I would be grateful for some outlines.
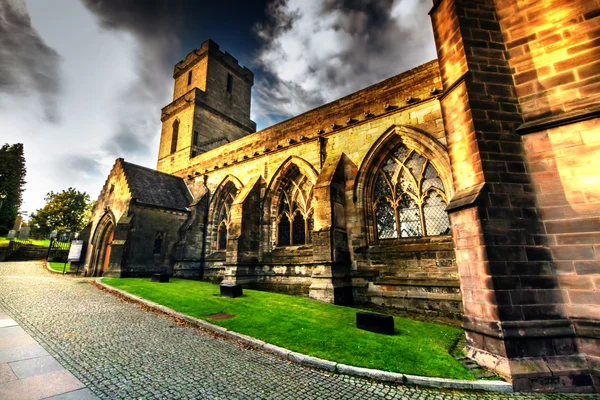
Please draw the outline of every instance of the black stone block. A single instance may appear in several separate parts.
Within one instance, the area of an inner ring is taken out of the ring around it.
[[[160,273],[156,274],[153,274],[152,277],[152,282],[168,283],[169,281],[169,275],[165,273]]]
[[[394,320],[392,316],[380,314],[365,312],[356,312],[356,324],[357,328],[373,332],[392,335],[394,334]]]
[[[238,284],[221,284],[220,287],[220,293],[222,297],[227,297],[234,298],[242,296],[242,286]]]

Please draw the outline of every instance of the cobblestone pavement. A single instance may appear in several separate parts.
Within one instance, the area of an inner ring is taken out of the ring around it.
[[[563,399],[590,398],[590,396],[558,395],[508,395],[491,393],[448,391],[380,384],[361,379],[318,371],[281,360],[270,354],[241,347],[232,342],[214,337],[200,330],[179,325],[172,319],[147,311],[136,305],[122,301],[92,286],[90,280],[52,274],[44,270],[40,263],[5,263],[0,263],[0,307],[11,316],[61,363],[101,398],[151,399],[155,398],[200,399],[444,399],[464,398],[513,399]]]

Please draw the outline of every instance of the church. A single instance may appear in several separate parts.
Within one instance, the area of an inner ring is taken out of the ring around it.
[[[468,356],[512,382],[515,390],[595,392],[600,384],[600,66],[600,4],[596,1],[436,0],[430,13],[439,58],[258,132],[249,114],[253,73],[209,39],[175,66],[173,100],[161,112],[162,130],[156,170],[117,159],[104,185],[91,219],[85,266],[87,276],[138,277],[164,272],[176,277],[240,284],[247,288],[288,293],[337,304],[371,304],[462,319],[466,334]]]

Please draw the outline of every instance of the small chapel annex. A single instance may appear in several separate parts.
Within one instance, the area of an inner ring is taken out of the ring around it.
[[[439,58],[258,132],[249,114],[253,73],[209,39],[175,66],[173,101],[161,110],[162,131],[156,171],[117,159],[97,202],[90,226],[84,273],[90,276],[135,277],[164,271],[175,277],[241,283],[244,287],[295,294],[337,304],[366,303],[461,318],[466,332],[468,356],[513,382],[515,390],[595,392],[600,386],[600,163],[599,4],[596,0],[559,1],[435,0],[431,15]]]

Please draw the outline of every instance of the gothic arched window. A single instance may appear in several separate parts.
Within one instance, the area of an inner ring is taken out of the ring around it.
[[[282,180],[278,203],[277,216],[277,246],[303,245],[311,243],[313,224],[313,210],[311,205],[313,186],[309,179],[300,172],[294,165]]]
[[[217,198],[217,205],[215,225],[217,230],[216,245],[217,250],[225,250],[227,246],[227,242],[230,224],[231,224],[231,207],[238,193],[238,189],[233,183],[229,182],[222,190],[220,194]]]
[[[174,153],[177,149],[178,136],[179,124],[179,120],[175,120],[173,123],[172,128],[172,134],[171,149],[171,153]]]
[[[394,239],[402,237],[413,237],[441,235],[450,233],[450,224],[446,211],[447,199],[442,182],[437,171],[430,161],[415,150],[407,148],[404,144],[399,144],[381,164],[375,175],[375,182],[373,188],[373,204],[372,208],[376,224],[377,239]]]

